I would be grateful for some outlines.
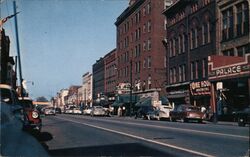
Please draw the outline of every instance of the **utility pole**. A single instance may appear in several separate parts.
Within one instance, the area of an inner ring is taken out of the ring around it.
[[[23,82],[22,73],[21,63],[20,50],[19,42],[18,29],[17,20],[17,16],[14,16],[15,24],[15,29],[16,39],[17,53],[18,61],[19,71],[20,83],[21,97],[25,96],[24,95],[23,90],[22,80]],[[13,1],[14,14],[17,14],[16,9],[16,1]]]

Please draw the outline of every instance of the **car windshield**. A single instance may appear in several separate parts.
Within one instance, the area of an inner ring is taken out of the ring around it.
[[[28,100],[19,100],[20,104],[21,103],[24,108],[33,108],[34,107],[32,101]]]

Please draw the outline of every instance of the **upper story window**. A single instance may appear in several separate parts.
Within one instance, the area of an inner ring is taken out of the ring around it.
[[[140,22],[140,17],[141,19],[140,15],[141,17],[140,13],[141,14],[140,10],[137,14],[136,12],[135,18],[136,22],[135,20],[136,24]]]
[[[191,12],[193,13],[197,11],[198,9],[198,2],[194,3],[191,7]]]
[[[237,36],[243,35],[249,33],[249,15],[247,3],[242,3],[238,5],[237,6]]]
[[[223,20],[222,36],[222,39],[225,40],[232,38],[234,35],[233,28],[234,24],[233,15],[233,9],[231,8],[222,12]]]
[[[250,44],[246,44],[248,45],[242,45],[244,46],[237,47],[237,56],[243,57],[244,56],[246,55],[244,54],[250,53]]]
[[[151,39],[148,39],[147,47],[148,46],[147,48],[149,52],[150,49],[151,51],[152,46],[151,43]]]
[[[234,56],[234,49],[232,48],[233,49],[225,50],[221,53],[223,53],[223,56]]]
[[[149,32],[151,32],[151,21],[148,21],[147,26],[148,33]]]
[[[196,27],[195,29],[191,29],[190,38],[191,41],[190,44],[191,49],[197,48],[198,46],[198,35]]]
[[[202,26],[202,44],[205,45],[205,44],[210,43],[210,24],[208,21],[206,24],[205,22]]]
[[[150,1],[147,5],[147,14],[150,14],[151,12],[151,5]]]
[[[212,1],[210,0],[203,0],[203,6],[209,5],[208,4]]]

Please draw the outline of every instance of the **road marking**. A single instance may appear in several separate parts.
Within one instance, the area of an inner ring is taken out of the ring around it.
[[[249,140],[249,137],[247,136],[236,135],[230,134],[219,133],[213,132],[203,131],[197,130],[187,129],[179,128],[171,127],[163,126],[159,126],[147,124],[143,124],[128,122],[123,121],[123,124],[134,125],[142,126],[151,127],[159,128],[164,129],[168,129],[182,131],[192,132],[206,134],[216,135],[221,136],[225,136],[237,138],[242,138],[248,140]],[[120,121],[108,120],[95,119],[95,120],[100,121],[118,123],[120,124]]]
[[[106,128],[94,125],[81,122],[71,120],[60,117],[60,118],[58,117],[54,117],[62,120],[70,121],[71,122],[80,124],[85,125],[91,127],[92,127],[103,130],[114,133],[122,135],[133,138],[141,140],[152,143],[176,149],[187,152],[193,154],[206,157],[213,157],[215,156],[204,153],[192,150],[187,149],[182,147],[180,147],[173,145],[161,142],[160,142],[153,140],[138,136],[130,134],[129,134],[122,132]]]

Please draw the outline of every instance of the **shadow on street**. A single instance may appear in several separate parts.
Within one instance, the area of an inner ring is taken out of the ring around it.
[[[155,149],[150,148],[138,143],[127,143],[123,144],[107,145],[101,146],[85,147],[69,148],[63,149],[49,150],[49,154],[52,156],[156,156],[173,157],[176,155],[159,151]]]

